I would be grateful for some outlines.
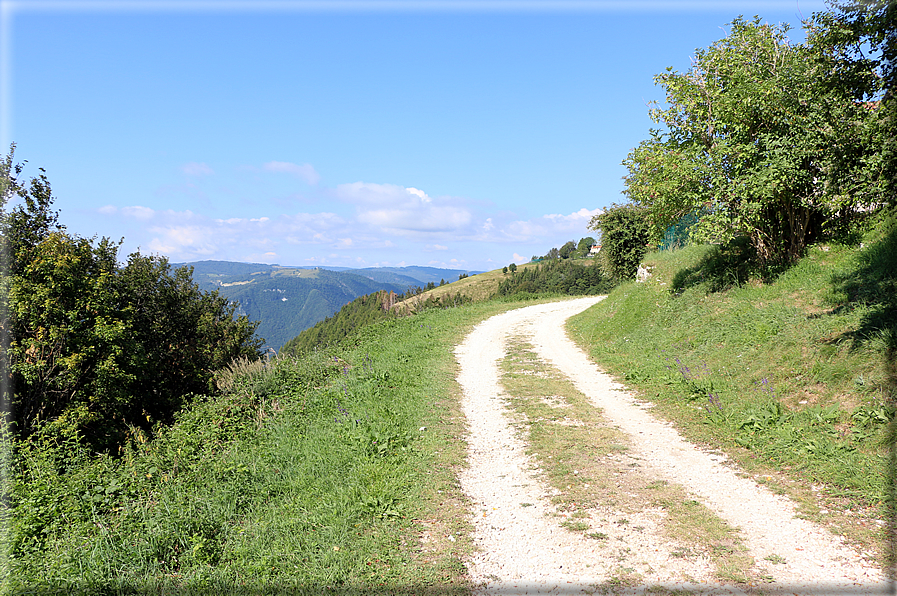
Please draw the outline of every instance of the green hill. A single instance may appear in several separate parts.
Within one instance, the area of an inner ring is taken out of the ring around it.
[[[193,280],[204,290],[217,290],[222,296],[239,303],[238,314],[245,314],[250,320],[259,322],[257,334],[265,340],[265,346],[279,351],[286,342],[317,323],[336,313],[344,306],[361,296],[381,291],[404,293],[413,288],[429,283],[450,282],[466,271],[421,267],[374,268],[333,270],[320,268],[304,268],[252,263],[242,263],[223,261],[201,261],[178,264],[193,267]]]
[[[259,322],[258,335],[265,339],[266,346],[279,350],[286,341],[334,313],[359,296],[383,290],[394,291],[405,291],[407,284],[377,282],[365,277],[347,272],[336,272],[320,269],[294,269],[271,267],[251,269],[245,266],[239,273],[220,276],[216,284],[212,280],[212,272],[204,273],[207,288],[216,288],[221,295],[240,304],[238,313],[246,315],[250,320]],[[201,274],[195,278],[199,281],[204,279]]]

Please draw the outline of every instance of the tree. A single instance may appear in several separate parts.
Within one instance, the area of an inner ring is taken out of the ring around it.
[[[616,279],[630,279],[635,277],[639,263],[644,255],[649,237],[649,227],[644,208],[633,205],[613,205],[590,220],[589,228],[601,232],[602,242],[602,249],[599,255],[601,266],[607,276]]]
[[[887,190],[886,197],[892,205],[897,204],[897,3],[892,0],[830,1],[833,10],[814,14],[812,25],[817,44],[825,47],[849,71],[856,71],[862,78],[871,64],[880,78],[882,92],[879,106],[882,129],[881,175]]]
[[[501,296],[534,293],[559,293],[569,295],[586,295],[604,293],[613,287],[613,283],[604,276],[600,268],[574,259],[555,259],[544,261],[535,267],[529,267],[518,274],[506,278],[501,281],[496,293]]]
[[[776,26],[735,18],[728,36],[696,54],[692,68],[684,74],[669,69],[654,80],[665,88],[668,109],[651,109],[651,118],[667,130],[655,130],[623,162],[628,169],[624,192],[634,203],[647,208],[652,238],[659,239],[668,227],[690,213],[699,217],[690,234],[698,240],[725,242],[739,236],[747,236],[761,261],[790,261],[802,254],[806,246],[833,226],[847,221],[863,206],[882,201],[880,116],[863,101],[878,90],[878,79],[870,62],[852,61],[849,71],[820,34],[809,33],[807,44],[791,44],[787,38],[787,26]]]
[[[31,260],[31,251],[54,231],[65,229],[58,222],[58,212],[52,210],[53,199],[50,184],[43,168],[39,168],[40,174],[30,179],[29,183],[23,183],[19,180],[24,164],[13,164],[15,147],[13,142],[5,159],[0,164],[0,223],[7,253],[10,274],[15,275],[20,273],[25,264]],[[21,201],[10,210],[6,210],[8,203],[16,198]]]
[[[572,240],[567,242],[560,248],[559,253],[560,258],[565,259],[569,258],[573,256],[576,249],[576,243]]]
[[[518,267],[517,267],[516,263],[511,263],[508,267],[509,270],[512,274],[516,272]]]
[[[586,237],[581,239],[577,245],[576,250],[576,256],[583,258],[587,257],[590,253],[591,247],[596,244],[595,238],[591,237]]]

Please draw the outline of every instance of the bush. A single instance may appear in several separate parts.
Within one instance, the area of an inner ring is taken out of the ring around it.
[[[11,154],[3,168],[3,186],[22,202],[7,213],[0,203],[0,228],[8,241],[12,267],[3,282],[8,289],[9,340],[7,374],[13,389],[6,397],[11,406],[15,433],[22,439],[40,430],[65,436],[79,435],[95,448],[114,450],[132,425],[150,430],[155,422],[170,422],[190,394],[211,391],[212,373],[237,357],[258,357],[261,341],[253,335],[257,325],[242,317],[234,318],[235,306],[216,293],[200,292],[188,268],[172,271],[166,259],[132,254],[124,267],[118,266],[118,246],[107,239],[90,240],[66,233],[50,210],[52,199],[47,178],[32,179],[31,187],[20,184],[10,172]]]
[[[544,261],[535,267],[530,267],[502,281],[499,285],[496,295],[509,296],[520,293],[524,294],[543,293],[559,293],[569,295],[590,295],[608,292],[614,284],[604,276],[599,267],[588,265],[569,259],[563,260],[556,259]]]

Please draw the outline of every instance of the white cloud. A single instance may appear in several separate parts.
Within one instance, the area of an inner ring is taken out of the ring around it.
[[[142,220],[146,220],[150,219],[155,215],[155,211],[153,209],[141,206],[130,206],[122,209],[122,214]]]
[[[259,223],[263,224],[271,220],[267,217],[262,217],[260,218],[239,218],[217,219],[213,219],[214,222],[219,224],[234,225],[248,223],[246,224]]]
[[[467,226],[471,219],[470,213],[465,210],[451,207],[435,207],[428,209],[406,208],[366,210],[358,214],[358,220],[392,233],[419,232],[451,232]]]
[[[251,253],[243,255],[240,259],[241,261],[255,263],[263,263],[274,264],[280,262],[280,256],[275,252],[269,251],[262,253]]]
[[[215,172],[206,163],[190,162],[181,166],[181,171],[190,176],[200,176],[211,175]]]
[[[265,171],[284,173],[288,173],[306,181],[309,185],[315,185],[319,182],[320,178],[319,174],[315,171],[314,167],[307,163],[300,165],[288,162],[274,161],[264,163],[262,167]]]
[[[153,227],[149,231],[159,235],[150,241],[149,246],[152,251],[161,253],[172,257],[197,256],[206,256],[215,254],[218,247],[211,240],[213,236],[211,229],[202,226],[194,225],[187,226]]]
[[[467,208],[459,204],[461,200],[448,197],[434,198],[428,196],[424,191],[412,187],[406,188],[398,185],[357,182],[337,186],[334,192],[337,198],[355,206],[357,211],[357,220],[383,233],[398,235],[444,234],[455,236],[468,234],[473,215]]]
[[[490,263],[509,260],[506,253],[512,249],[514,263],[527,263],[529,254],[543,254],[550,248],[594,233],[587,228],[590,219],[602,210],[582,208],[567,213],[553,212],[524,220],[507,211],[488,210],[487,206],[457,197],[428,195],[423,189],[390,184],[356,182],[318,191],[321,198],[329,198],[333,209],[346,212],[253,213],[249,212],[223,212],[218,219],[190,211],[156,210],[138,205],[124,207],[107,204],[96,211],[120,229],[128,229],[127,239],[136,245],[165,255],[175,262],[213,258],[227,260],[252,260],[258,262],[279,262],[284,265],[309,263],[363,267],[375,262],[393,262],[416,255],[419,260],[441,259],[439,266],[489,268]],[[294,164],[268,162],[266,170],[293,173]]]
[[[592,217],[602,212],[601,208],[591,210],[584,208],[567,215],[559,214],[547,214],[531,220],[520,220],[509,222],[503,231],[507,238],[516,241],[527,241],[542,238],[554,239],[560,234],[585,234],[589,232],[587,226]]]
[[[549,214],[544,216],[544,217],[554,221],[565,222],[577,225],[583,222],[586,224],[590,221],[592,217],[603,212],[600,208],[592,210],[582,208],[578,211],[568,215],[554,214]]]
[[[351,204],[397,205],[406,203],[414,200],[415,196],[419,202],[421,196],[417,193],[425,194],[415,188],[416,194],[399,185],[356,182],[341,184],[334,189],[334,193],[339,199]]]
[[[430,203],[433,200],[422,191],[418,189],[409,186],[406,190],[408,193],[413,194],[419,197],[424,202]]]
[[[214,219],[195,214],[190,211],[178,212],[168,210],[154,212],[153,227],[144,228],[149,237],[140,243],[155,252],[161,253],[175,260],[194,260],[213,256],[224,259],[252,259],[262,262],[272,262],[284,257],[279,248],[292,245],[320,245],[336,247],[341,239],[347,238],[344,219],[332,213],[302,213],[273,217],[237,217]],[[114,208],[103,211],[115,215],[124,216],[127,210]],[[252,255],[247,254],[247,249],[252,249]]]
[[[116,215],[120,214],[126,217],[130,217],[141,220],[147,220],[152,218],[156,213],[153,209],[141,206],[130,206],[119,208],[112,205],[107,205],[98,209],[98,212],[107,215]]]

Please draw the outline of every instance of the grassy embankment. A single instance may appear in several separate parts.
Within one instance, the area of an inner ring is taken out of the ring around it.
[[[224,397],[197,400],[174,424],[150,439],[139,435],[115,457],[86,453],[73,441],[52,441],[39,446],[18,446],[8,471],[5,542],[12,549],[3,566],[2,588],[5,593],[149,593],[153,594],[312,593],[464,593],[462,554],[469,549],[464,504],[454,474],[463,457],[462,421],[455,392],[453,347],[475,321],[509,308],[507,304],[484,303],[459,309],[436,310],[371,326],[356,335],[350,345],[322,354],[276,360],[267,365],[244,363],[218,378],[227,391]]]
[[[657,405],[656,411],[672,420],[691,439],[730,453],[747,473],[798,500],[804,516],[825,523],[884,561],[888,552],[886,529],[894,472],[890,458],[893,439],[897,338],[897,225],[892,219],[867,235],[863,247],[815,246],[804,259],[768,283],[731,283],[745,277],[733,260],[720,257],[718,248],[703,246],[648,255],[644,261],[655,269],[648,283],[627,283],[615,289],[605,301],[570,321],[571,334],[603,367]]]

